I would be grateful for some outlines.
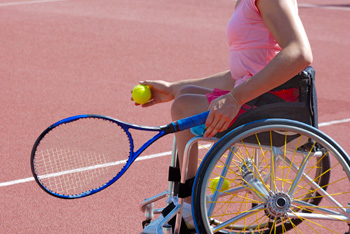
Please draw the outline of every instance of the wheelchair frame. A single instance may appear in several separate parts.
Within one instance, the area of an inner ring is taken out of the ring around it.
[[[160,214],[164,208],[154,209],[153,203],[162,199],[166,198],[168,204],[174,201],[175,207],[172,212],[169,213],[159,225],[158,228],[157,233],[162,234],[172,234],[172,228],[166,225],[176,214],[177,216],[175,230],[178,234],[181,223],[182,213],[183,199],[175,196],[174,192],[175,182],[169,180],[169,189],[161,193],[150,198],[145,199],[140,205],[140,210],[145,213],[146,220],[143,222],[143,226],[148,223],[152,220],[155,214]],[[200,141],[205,141],[215,143],[220,139],[218,138],[212,138],[210,139],[199,136],[196,136],[190,140],[187,144],[185,148],[183,166],[181,172],[181,184],[186,182],[188,162],[189,157],[189,153],[191,149],[194,144]],[[171,161],[170,167],[176,167],[177,159],[176,139],[174,136],[173,141]],[[164,228],[162,227],[167,226]]]
[[[167,198],[168,203],[173,202],[175,206],[173,210],[162,220],[157,229],[157,234],[166,233],[164,234],[180,233],[180,228],[182,216],[183,199],[174,195],[174,183],[169,181],[169,188],[168,190],[153,197],[144,200],[140,206],[141,211],[145,212],[146,217],[145,224],[153,219],[153,214],[161,213],[164,208],[154,209],[153,203],[163,198]],[[246,179],[244,180],[246,185],[253,190],[259,190],[262,194],[259,199],[263,203],[252,208],[253,210],[264,209],[268,216],[274,216],[281,219],[288,214],[293,219],[297,218],[302,219],[314,218],[313,215],[308,212],[302,213],[298,213],[298,215],[293,215],[293,213],[286,210],[290,209],[292,204],[290,199],[290,207],[285,208],[283,215],[277,213],[281,210],[274,208],[278,202],[282,202],[289,201],[288,195],[278,195],[283,193],[281,193],[272,182],[271,176],[266,176],[265,179],[270,189],[264,188],[264,182],[262,183],[254,178]],[[329,148],[337,152],[338,162],[342,163],[342,166],[346,173],[349,181],[350,181],[350,158],[333,140],[318,130],[308,125],[288,120],[278,120],[286,123],[286,126],[291,126],[295,125],[297,130],[303,132],[305,131],[299,127],[305,128],[308,132],[304,134],[315,134],[317,139],[323,144],[330,144]],[[324,212],[334,212],[327,215],[317,214],[315,216],[316,219],[320,219],[339,220],[348,223],[349,229],[348,234],[350,231],[350,205],[347,207],[338,203],[331,195],[326,192],[326,188],[322,189],[323,185],[313,185],[317,187],[317,193],[321,193],[323,197],[335,206],[339,204],[339,213],[326,208],[314,206],[308,205],[311,211]],[[185,150],[183,166],[181,173],[181,183],[185,183],[185,178],[186,178],[189,153],[194,144],[200,141],[204,141],[213,143],[217,143],[208,153],[205,157],[211,157],[213,151],[220,151],[222,147],[222,144],[218,144],[220,139],[227,138],[228,142],[233,140],[229,138],[235,138],[235,129],[230,132],[222,138],[215,138],[209,139],[202,137],[193,137],[187,144]],[[289,162],[296,174],[295,179],[288,194],[292,194],[300,180],[307,178],[308,183],[312,183],[313,179],[308,179],[304,172],[306,165],[307,160],[306,153],[301,152],[301,154],[305,154],[303,161],[298,168],[293,162]],[[273,162],[271,167],[277,167],[278,161],[281,160],[283,153],[278,151],[278,147],[271,147],[271,151],[273,151],[277,159]],[[214,208],[210,205],[208,209],[203,205],[205,199],[202,194],[200,206],[202,210],[202,214],[208,212],[211,213]],[[174,137],[173,149],[171,161],[171,166],[175,166],[177,156]],[[167,223],[176,215],[176,221],[174,231]],[[322,155],[320,150],[315,150],[310,157],[320,158]],[[212,196],[212,198],[217,199],[220,194],[225,195],[223,192],[217,191]],[[302,206],[306,206],[306,202],[309,197],[305,197],[305,202],[301,201],[296,201]],[[331,168],[326,167],[324,172],[320,175],[322,176],[328,172]],[[197,174],[196,179],[205,177],[205,175],[199,175]],[[208,185],[202,185],[204,192],[208,187]],[[299,144],[306,144],[309,136],[308,135],[304,142]],[[247,129],[251,132],[255,132],[255,128]],[[252,167],[251,167],[250,172],[258,171]],[[218,182],[218,187],[222,187],[222,182]],[[206,230],[199,232],[202,234],[209,232]],[[194,186],[193,192],[194,191],[199,188]],[[240,133],[245,135],[245,130]],[[284,164],[288,160],[282,160]],[[222,233],[232,233],[227,231],[228,232],[223,231]],[[258,145],[253,147],[263,147]],[[248,168],[248,166],[246,165],[242,167]],[[201,215],[201,214],[197,214],[197,218]],[[305,151],[311,154],[311,151]],[[225,174],[220,176],[224,178]],[[227,193],[232,192],[229,189]],[[270,171],[271,175],[274,172]],[[266,122],[273,121],[273,119]],[[252,124],[247,124],[248,126]],[[226,226],[222,224],[221,226]],[[248,233],[244,231],[243,233]]]
[[[244,160],[233,166],[242,174],[237,177],[247,187],[242,189],[251,189],[250,194],[256,193],[253,198],[266,205],[257,205],[251,209],[257,212],[264,210],[266,216],[275,218],[274,225],[283,223],[287,217],[294,217],[296,225],[315,215],[305,213],[320,212],[316,217],[320,219],[340,220],[346,222],[349,226],[349,231],[345,234],[350,234],[350,197],[348,207],[342,206],[326,192],[331,171],[329,152],[336,153],[335,159],[341,166],[350,182],[350,158],[339,145],[325,134],[318,130],[317,107],[315,84],[315,72],[311,65],[287,82],[272,90],[272,92],[299,87],[299,102],[285,102],[281,99],[268,93],[264,94],[248,103],[249,111],[239,116],[230,129],[210,139],[198,136],[191,139],[185,147],[180,184],[185,184],[187,176],[187,169],[190,151],[194,144],[200,141],[215,143],[214,147],[207,153],[197,173],[192,190],[192,202],[195,207],[192,211],[197,227],[201,234],[210,232],[208,224],[202,221],[208,219],[207,213],[211,214],[214,206],[210,205],[208,209],[203,204],[208,204],[207,197],[198,197],[199,203],[193,199],[194,193],[205,194],[209,181],[207,171],[201,168],[214,168],[211,161],[220,157],[221,150],[226,150],[231,157],[236,156],[234,150],[237,143],[232,139],[236,139],[236,134],[244,136],[246,130],[257,137],[261,152],[263,143],[259,143],[257,129],[264,129],[263,124],[273,127],[273,123],[278,123],[286,129],[285,142],[273,143],[286,145],[294,139],[287,136],[287,131],[296,132],[306,136],[306,142],[316,142],[308,153],[313,158],[318,158],[324,143],[328,151],[321,158],[314,167],[317,178],[308,180],[313,190],[314,197],[306,194],[292,210],[292,199],[289,195],[293,194],[299,182],[308,177],[303,173],[310,157],[305,155],[298,167],[294,161],[288,162],[286,155],[286,148],[282,150],[272,144],[272,131],[270,140],[271,164],[262,169],[255,165],[260,156],[249,156],[248,161]],[[157,233],[179,234],[181,225],[182,215],[183,199],[176,196],[174,192],[174,182],[170,181],[168,190],[153,197],[144,200],[140,206],[141,211],[145,212],[146,218],[142,225],[147,225],[153,218],[153,214],[160,214],[164,208],[154,209],[153,203],[163,198],[167,198],[167,204],[174,202],[174,208],[167,214],[158,227]],[[295,178],[277,178],[285,184],[289,183],[288,179],[293,180],[289,192],[281,191],[276,186],[277,172],[265,168],[270,167],[281,170],[280,162],[284,165],[290,165],[295,171]],[[316,207],[324,197],[333,206],[338,206],[339,213],[328,208]],[[171,167],[175,167],[177,155],[176,148],[176,141],[174,136]],[[244,225],[231,225],[233,230],[244,230],[239,233],[255,233],[247,231]],[[217,199],[226,193],[222,191],[216,191],[210,198]],[[176,215],[176,220],[174,230],[166,224]],[[226,172],[223,172],[217,186],[221,189]],[[240,214],[235,218],[231,218],[231,223],[246,215]],[[294,227],[288,224],[282,227],[283,231]],[[218,224],[224,229],[225,225],[214,220],[212,224]],[[259,174],[261,170],[267,170],[265,177]],[[229,168],[230,160],[226,159],[228,163],[221,166]],[[303,154],[302,147],[294,149]],[[298,213],[299,217],[293,213],[300,210],[306,212]],[[231,188],[227,193],[234,192]],[[234,145],[228,147],[225,143]],[[260,182],[255,178],[260,176]],[[328,217],[322,213],[329,213]],[[260,229],[259,222],[256,229]],[[222,228],[213,228],[218,231]],[[310,201],[311,206],[305,202]],[[250,214],[255,212],[245,211]],[[279,111],[275,113],[276,107]],[[247,165],[252,164],[256,166]],[[350,183],[349,192],[350,196]]]

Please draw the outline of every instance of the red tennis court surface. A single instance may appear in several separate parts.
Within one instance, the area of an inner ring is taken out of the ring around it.
[[[40,133],[51,124],[67,116],[85,113],[103,114],[136,124],[155,126],[167,124],[170,119],[168,103],[147,109],[137,108],[130,101],[130,90],[141,79],[162,79],[170,81],[204,76],[227,69],[228,50],[225,33],[226,24],[234,9],[234,2],[226,0],[147,1],[139,0],[85,0],[46,0],[40,1],[10,0],[0,0],[0,70],[1,84],[0,101],[1,105],[0,120],[0,172],[0,233],[140,233],[143,216],[138,207],[142,199],[167,190],[167,169],[170,162],[169,156],[146,160],[134,163],[130,170],[114,185],[102,192],[87,198],[75,200],[63,200],[51,197],[40,189],[32,179],[29,160],[32,145]],[[350,128],[349,62],[350,58],[350,6],[348,0],[300,0],[300,14],[309,36],[313,48],[319,101],[319,119],[322,124],[339,119],[343,122],[324,126],[320,128],[335,139],[345,150],[350,151],[350,142],[348,136]],[[172,137],[166,137],[146,151],[143,155],[150,155],[171,151]]]

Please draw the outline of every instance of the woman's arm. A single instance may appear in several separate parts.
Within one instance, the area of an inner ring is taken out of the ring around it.
[[[278,86],[286,82],[306,67],[312,62],[312,54],[310,45],[306,33],[298,15],[291,0],[258,0],[257,5],[262,15],[264,22],[282,49],[282,51],[274,57],[269,64],[251,79],[241,86],[234,90],[232,90],[232,94],[235,96],[237,101],[241,104],[245,103]]]
[[[212,89],[216,88],[224,90],[229,90],[233,89],[235,83],[231,75],[231,71],[225,71],[210,76],[197,79],[181,80],[183,81],[174,82],[172,86],[173,88],[173,94],[176,94],[183,86],[192,85],[203,87],[207,88]]]
[[[199,86],[211,89],[217,88],[225,90],[231,90],[234,86],[235,82],[232,78],[230,71],[225,71],[210,76],[197,79],[193,79],[183,80],[171,83],[169,82],[157,80],[153,81],[144,81],[140,83],[151,86],[152,92],[152,100],[142,106],[146,107],[159,103],[170,101],[174,99],[177,93],[181,88],[185,86],[192,85]]]
[[[284,83],[306,67],[312,62],[312,54],[310,45],[306,33],[294,6],[291,0],[257,0],[257,6],[261,13],[264,22],[282,49],[270,62],[267,66],[254,76],[239,86],[231,90],[231,94],[226,95],[213,101],[209,109],[211,110],[206,122],[207,130],[204,136],[209,137],[214,136],[217,132],[225,130],[238,112],[240,106],[245,103],[259,96]]]

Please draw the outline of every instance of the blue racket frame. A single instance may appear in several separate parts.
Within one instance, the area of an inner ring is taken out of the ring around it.
[[[142,152],[148,148],[152,144],[159,139],[168,134],[174,133],[180,131],[186,130],[199,125],[204,124],[209,113],[209,111],[196,115],[176,121],[164,126],[153,127],[137,125],[124,122],[107,116],[90,114],[82,115],[78,115],[66,118],[59,121],[55,123],[50,126],[39,136],[34,145],[31,154],[31,167],[33,175],[36,181],[42,189],[51,195],[61,198],[68,199],[73,199],[85,197],[96,193],[108,187],[118,180],[127,170]],[[127,135],[129,139],[130,145],[130,154],[124,167],[110,181],[98,188],[90,190],[80,194],[74,195],[66,195],[58,194],[46,188],[41,182],[38,175],[37,176],[34,163],[35,153],[37,148],[41,141],[49,132],[55,128],[60,125],[69,123],[83,118],[95,118],[104,119],[114,123],[120,126],[124,130]],[[134,153],[134,142],[131,134],[128,129],[134,129],[144,131],[152,131],[159,132],[147,141],[138,149]]]

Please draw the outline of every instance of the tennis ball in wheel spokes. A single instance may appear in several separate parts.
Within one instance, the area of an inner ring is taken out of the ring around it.
[[[212,193],[215,193],[216,190],[218,190],[221,192],[225,191],[229,189],[230,185],[229,181],[224,178],[222,179],[224,179],[221,189],[219,190],[218,185],[220,178],[221,177],[215,177],[215,178],[211,180],[210,185],[210,189]]]
[[[144,104],[148,102],[151,98],[152,94],[151,95],[151,90],[148,86],[140,84],[134,87],[132,93],[132,97],[135,102],[139,104]]]

